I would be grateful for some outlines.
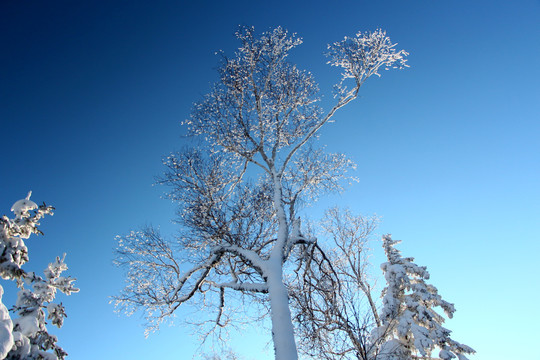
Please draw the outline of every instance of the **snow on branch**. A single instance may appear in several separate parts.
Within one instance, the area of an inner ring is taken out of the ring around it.
[[[320,117],[310,128],[301,141],[296,144],[286,157],[283,167],[284,168],[298,150],[302,147],[318,132],[320,128],[332,118],[337,111],[346,105],[357,97],[361,86],[370,76],[375,75],[380,76],[378,69],[384,65],[385,69],[394,68],[401,69],[407,66],[405,57],[409,54],[403,50],[397,51],[394,49],[397,44],[392,44],[389,37],[386,36],[386,32],[379,29],[374,32],[368,32],[364,33],[360,32],[353,38],[347,37],[343,40],[329,45],[327,55],[330,59],[327,64],[340,67],[344,69],[342,76],[341,82],[335,86],[338,101],[324,117]],[[354,80],[354,85],[350,90],[344,85],[344,81],[349,78]]]
[[[429,277],[426,267],[416,265],[413,258],[402,258],[400,251],[395,248],[399,241],[393,240],[390,235],[383,235],[383,245],[388,261],[381,265],[387,284],[383,294],[383,308],[380,314],[382,324],[372,332],[373,339],[380,344],[377,359],[385,360],[408,359],[415,356],[430,357],[433,351],[438,347],[439,351],[438,356],[444,360],[449,360],[457,357],[461,360],[467,360],[466,354],[473,354],[476,352],[471,348],[455,341],[450,337],[451,331],[442,326],[445,319],[434,310],[440,306],[450,319],[455,311],[454,305],[442,299],[436,287],[425,282]]]
[[[12,219],[4,215],[0,220],[0,276],[5,280],[15,280],[19,289],[16,304],[10,309],[19,316],[12,320],[4,304],[0,302],[0,359],[49,359],[54,360],[63,359],[68,355],[57,343],[57,337],[49,333],[46,326],[46,320],[50,320],[52,324],[60,328],[63,324],[66,313],[62,303],[54,303],[55,298],[58,290],[67,295],[80,291],[74,285],[75,278],[61,276],[68,268],[65,262],[65,253],[62,258],[58,257],[44,271],[44,277],[39,276],[32,272],[25,271],[22,267],[29,259],[28,250],[24,241],[29,238],[31,234],[43,234],[38,228],[40,219],[45,215],[52,215],[54,208],[45,204],[39,206],[30,199],[31,191],[26,198],[16,201],[11,210],[16,216]],[[4,290],[0,285],[0,300]]]
[[[120,266],[127,268],[127,284],[121,295],[115,297],[115,302],[129,314],[141,309],[145,311],[149,322],[149,328],[154,330],[158,328],[160,322],[170,315],[183,303],[187,302],[198,293],[204,293],[203,286],[211,286],[217,288],[228,288],[236,291],[265,293],[269,290],[265,283],[253,283],[241,269],[232,272],[231,277],[236,281],[217,282],[215,273],[221,273],[223,267],[233,266],[229,255],[240,258],[242,263],[254,268],[260,279],[264,277],[265,266],[263,260],[254,251],[237,246],[226,244],[209,248],[205,260],[187,270],[182,270],[175,252],[163,238],[157,229],[147,227],[138,232],[132,232],[124,237],[118,237],[117,257],[115,263]]]
[[[407,66],[405,57],[409,54],[403,50],[396,51],[395,48],[397,44],[393,44],[384,30],[378,29],[373,32],[358,32],[355,37],[345,37],[344,40],[328,45],[328,51],[327,55],[330,59],[327,64],[343,68],[342,80],[336,87],[340,100],[345,99],[352,95],[364,82],[368,78],[373,75],[380,76],[379,70],[382,66],[386,70],[392,68],[397,69],[401,69]],[[355,87],[347,93],[347,89],[343,84],[346,79],[354,79],[355,83]]]

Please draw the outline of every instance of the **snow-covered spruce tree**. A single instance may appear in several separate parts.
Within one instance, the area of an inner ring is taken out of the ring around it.
[[[378,345],[372,357],[381,360],[432,359],[431,354],[436,349],[440,350],[438,355],[440,359],[449,360],[457,357],[460,360],[467,360],[466,354],[472,354],[476,352],[471,348],[452,340],[450,336],[451,331],[443,327],[444,318],[436,312],[435,308],[440,307],[450,319],[455,311],[454,305],[442,299],[435,286],[425,283],[429,278],[429,274],[425,267],[416,265],[413,258],[403,258],[400,253],[395,247],[400,241],[392,240],[390,235],[383,235],[383,245],[388,261],[381,265],[387,284],[383,292],[383,307],[380,314],[381,325],[373,331],[372,335],[374,340]]]
[[[224,56],[219,71],[220,78],[209,94],[196,104],[187,125],[190,134],[200,141],[199,146],[170,155],[165,162],[167,170],[160,182],[171,187],[170,198],[178,202],[178,222],[181,226],[179,237],[173,241],[164,240],[156,229],[148,228],[119,238],[117,263],[127,268],[127,286],[116,299],[119,306],[130,312],[140,309],[145,311],[151,327],[173,314],[180,305],[192,299],[204,306],[206,312],[213,303],[217,309],[216,326],[224,326],[232,319],[225,302],[234,293],[260,301],[268,301],[275,355],[280,360],[298,359],[286,280],[288,268],[307,260],[311,251],[298,251],[299,247],[315,247],[315,239],[302,236],[298,211],[301,204],[309,204],[323,193],[340,190],[345,171],[353,164],[341,154],[327,154],[315,146],[318,131],[343,107],[356,98],[365,80],[383,69],[404,67],[406,52],[397,50],[383,31],[361,33],[328,46],[329,65],[342,68],[342,78],[336,88],[334,105],[326,112],[317,105],[319,89],[312,75],[287,61],[289,52],[302,41],[279,27],[256,38],[252,28],[242,28],[236,35],[242,44],[233,58]],[[187,262],[190,268],[180,265]]]
[[[39,359],[54,360],[63,359],[68,355],[57,343],[57,337],[48,333],[46,326],[46,320],[50,320],[52,324],[60,328],[66,315],[62,304],[53,303],[57,290],[69,295],[80,290],[73,286],[74,278],[61,276],[62,272],[67,270],[67,265],[59,257],[44,270],[44,277],[39,276],[32,272],[27,272],[21,268],[28,260],[28,250],[24,242],[32,234],[42,234],[38,228],[40,219],[45,215],[52,215],[53,207],[44,204],[39,206],[30,199],[31,191],[26,198],[15,202],[11,210],[16,214],[13,219],[3,216],[0,220],[0,275],[3,279],[16,281],[19,290],[16,304],[12,309],[19,317],[11,319],[5,305],[0,302],[0,359],[20,360],[25,359]],[[3,289],[0,285],[0,300],[3,293]]]

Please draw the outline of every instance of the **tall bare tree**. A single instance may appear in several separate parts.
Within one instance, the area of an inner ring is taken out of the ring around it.
[[[219,80],[208,94],[195,105],[191,118],[186,123],[190,134],[200,139],[200,145],[169,156],[165,162],[167,169],[160,182],[170,186],[170,197],[178,202],[178,222],[181,226],[179,238],[168,242],[152,227],[120,238],[117,262],[127,268],[127,286],[117,298],[118,305],[129,311],[144,310],[149,321],[155,326],[174,313],[179,306],[197,297],[201,303],[217,306],[216,326],[224,326],[230,318],[225,305],[230,292],[269,302],[276,359],[298,359],[289,304],[289,292],[284,271],[291,264],[306,261],[311,252],[296,249],[313,247],[317,239],[303,236],[299,218],[299,204],[312,202],[323,193],[339,190],[346,172],[353,164],[343,155],[325,153],[314,145],[318,132],[340,109],[355,99],[367,78],[379,74],[379,69],[404,68],[406,52],[397,50],[383,30],[361,33],[328,46],[328,64],[342,68],[342,80],[335,86],[335,104],[327,112],[317,105],[319,89],[312,75],[287,61],[289,52],[302,41],[279,27],[256,38],[253,28],[243,28],[236,34],[241,45],[233,58],[223,55]]]

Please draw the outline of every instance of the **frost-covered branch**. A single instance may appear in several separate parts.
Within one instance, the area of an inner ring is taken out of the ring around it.
[[[333,208],[327,211],[321,225],[323,231],[320,237],[328,239],[325,243],[329,250],[325,251],[318,246],[308,246],[305,250],[308,254],[307,261],[299,266],[297,272],[298,280],[294,282],[293,302],[298,331],[307,341],[301,349],[304,354],[315,359],[369,359],[369,353],[372,346],[369,340],[369,333],[378,320],[378,313],[371,293],[373,282],[368,276],[368,242],[378,222],[376,217],[353,216],[350,211]]]
[[[216,283],[212,281],[206,281],[206,283],[220,289],[228,288],[234,290],[244,292],[249,292],[268,293],[268,288],[267,284],[263,283],[240,283],[236,282],[220,283]]]
[[[331,59],[327,62],[332,66],[340,67],[343,69],[342,76],[342,80],[336,87],[337,91],[336,96],[339,100],[338,105],[343,102],[347,101],[356,96],[360,87],[369,77],[374,75],[380,77],[379,70],[382,66],[386,71],[392,68],[397,69],[401,69],[407,66],[405,57],[409,54],[403,50],[395,51],[397,44],[393,44],[384,30],[378,29],[373,32],[358,32],[355,37],[346,37],[341,41],[328,46],[328,51],[327,56]],[[344,84],[347,79],[352,79],[354,84],[354,88],[348,89]]]
[[[204,260],[187,270],[183,270],[177,261],[178,255],[161,236],[158,230],[149,226],[138,232],[131,232],[128,236],[120,237],[117,252],[116,264],[127,268],[127,285],[121,295],[115,297],[116,304],[131,313],[139,309],[145,310],[151,328],[156,329],[161,321],[170,315],[182,304],[188,301],[197,294],[201,295],[206,291],[204,287],[209,286],[219,289],[229,288],[236,291],[265,293],[269,290],[264,282],[252,282],[253,276],[264,280],[264,262],[256,252],[234,245],[225,244],[209,248]],[[234,272],[235,281],[215,281],[223,278],[220,274],[225,274],[227,269],[232,267],[240,269]],[[255,269],[255,273],[247,272],[241,268],[247,266]]]
[[[327,64],[343,68],[342,81],[336,87],[337,91],[336,95],[338,102],[333,106],[329,112],[311,127],[310,131],[305,134],[301,141],[296,144],[286,157],[282,168],[285,169],[288,163],[299,149],[307,143],[320,129],[325,124],[331,119],[338,110],[345,106],[353,100],[357,98],[360,88],[363,84],[370,76],[375,75],[380,77],[378,70],[383,65],[387,71],[390,68],[402,69],[407,66],[405,57],[409,54],[403,50],[397,51],[394,49],[397,44],[392,44],[385,31],[379,29],[374,32],[358,32],[354,38],[347,37],[343,40],[328,46],[328,51],[327,55],[330,59]],[[343,84],[346,79],[354,79],[354,87],[350,90]]]

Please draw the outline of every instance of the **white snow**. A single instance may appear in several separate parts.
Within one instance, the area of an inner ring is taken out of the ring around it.
[[[3,289],[0,285],[0,357],[1,359],[5,358],[8,352],[10,351],[14,344],[14,341],[12,333],[13,325],[7,308],[1,301],[3,294]]]
[[[25,199],[23,199],[16,201],[13,205],[11,209],[15,214],[18,218],[22,217],[28,214],[28,211],[33,210],[38,208],[38,205],[30,199],[30,197],[32,193],[32,191],[30,191]]]

